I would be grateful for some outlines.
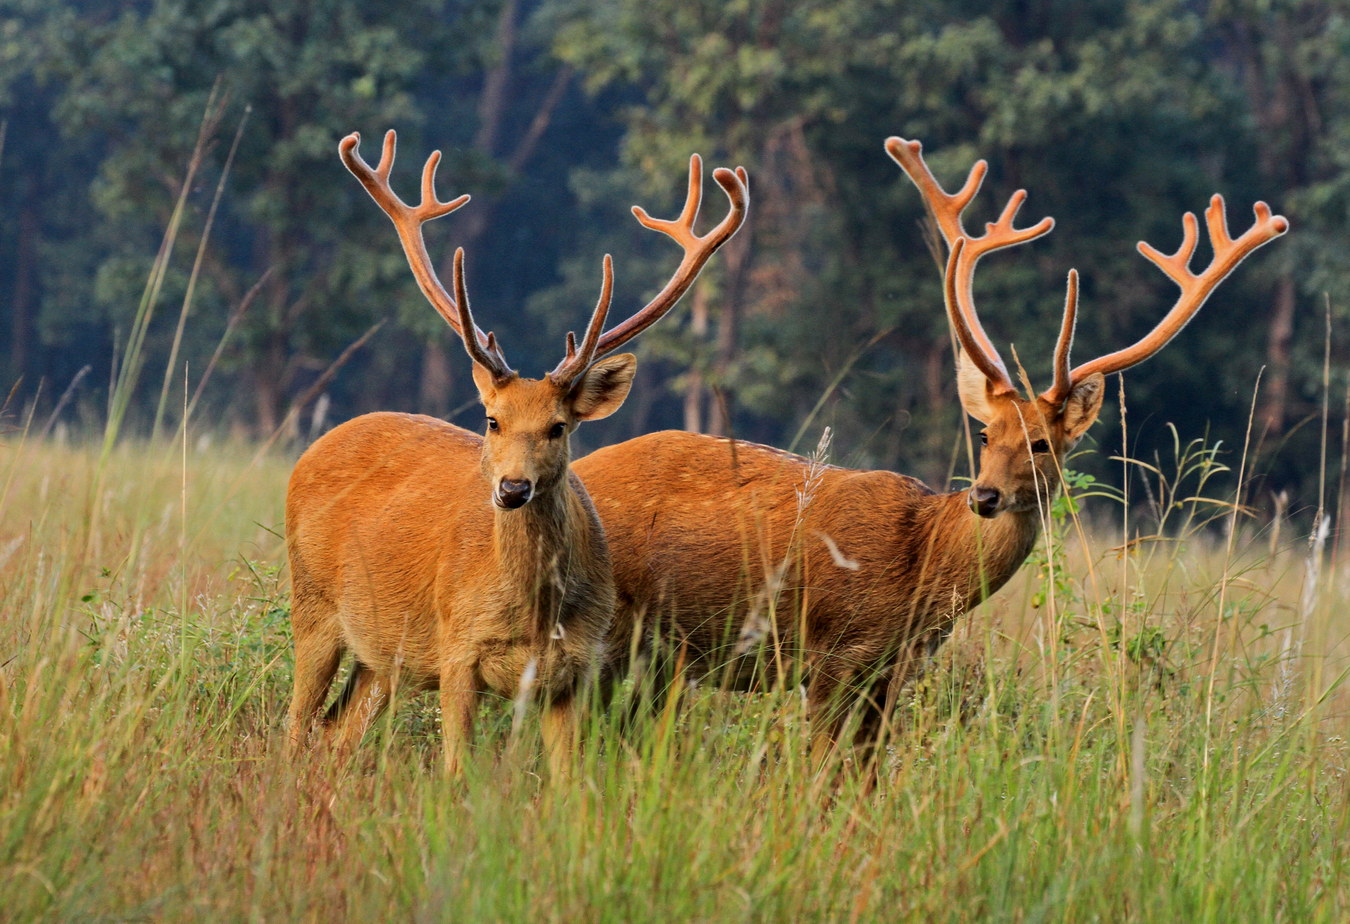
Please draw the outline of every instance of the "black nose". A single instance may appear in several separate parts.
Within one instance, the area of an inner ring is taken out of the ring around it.
[[[994,488],[977,485],[969,491],[969,503],[971,510],[981,517],[993,517],[997,512],[1001,496],[999,491]]]
[[[502,479],[495,494],[495,499],[498,506],[507,509],[515,509],[521,507],[531,499],[533,491],[532,483],[528,480],[520,480]]]

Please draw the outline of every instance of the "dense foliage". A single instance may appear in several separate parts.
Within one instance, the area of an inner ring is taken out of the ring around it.
[[[643,371],[631,406],[592,441],[670,425],[707,429],[789,446],[802,428],[833,424],[844,460],[897,467],[941,480],[948,472],[955,422],[949,339],[917,194],[881,150],[888,134],[921,138],[940,177],[954,184],[979,155],[992,163],[981,219],[1020,185],[1029,189],[1028,218],[1057,217],[1051,238],[987,262],[977,289],[995,339],[1014,343],[1033,381],[1045,379],[1066,269],[1077,265],[1085,279],[1078,356],[1113,350],[1148,328],[1172,301],[1173,287],[1132,249],[1143,238],[1171,251],[1180,238],[1180,216],[1223,191],[1239,227],[1259,197],[1290,217],[1295,232],[1244,265],[1177,343],[1128,379],[1129,411],[1145,440],[1165,422],[1240,442],[1262,367],[1256,431],[1278,482],[1309,484],[1314,477],[1322,375],[1324,304],[1339,325],[1348,309],[1342,241],[1350,211],[1350,10],[1342,0],[1184,0],[791,4],[782,0],[423,0],[385,9],[338,0],[4,1],[0,4],[0,213],[0,297],[9,308],[0,336],[0,373],[41,420],[83,366],[92,366],[65,415],[101,416],[106,383],[144,305],[147,359],[133,419],[173,424],[184,377],[193,388],[218,353],[203,400],[209,423],[266,433],[287,425],[287,411],[327,390],[330,420],[381,407],[475,417],[463,355],[414,289],[388,223],[337,161],[336,140],[359,129],[371,158],[386,127],[401,132],[396,181],[412,193],[425,154],[443,148],[442,194],[473,193],[474,203],[428,230],[438,255],[466,245],[475,306],[527,373],[547,368],[596,295],[601,253],[616,253],[620,306],[635,304],[672,270],[671,247],[630,220],[628,204],[673,209],[689,152],[750,169],[755,200],[749,228],[720,255],[684,306],[642,340]],[[378,321],[388,322],[325,389],[311,388],[347,346]]]

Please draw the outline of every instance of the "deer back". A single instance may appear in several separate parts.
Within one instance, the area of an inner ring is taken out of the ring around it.
[[[798,650],[872,664],[913,640],[940,631],[954,618],[1007,581],[1025,557],[1035,536],[1035,524],[1015,516],[982,522],[967,507],[963,493],[939,494],[915,479],[888,471],[860,471],[828,466],[766,446],[668,430],[601,449],[574,462],[574,469],[588,486],[609,537],[620,604],[610,649],[621,654],[629,648],[623,635],[639,626],[646,639],[658,634],[687,647],[690,659],[718,666],[743,634],[775,611],[774,639]]]

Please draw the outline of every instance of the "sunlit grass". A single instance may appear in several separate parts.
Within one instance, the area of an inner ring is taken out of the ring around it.
[[[510,742],[509,704],[489,711],[464,783],[442,779],[433,698],[403,706],[376,729],[349,767],[281,757],[291,664],[280,516],[289,459],[228,445],[116,446],[98,480],[99,448],[27,442],[12,434],[0,445],[0,668],[0,917],[17,920],[52,918],[451,920],[1343,920],[1348,908],[1347,706],[1346,578],[1340,563],[1327,563],[1311,596],[1303,592],[1308,548],[1285,528],[1290,547],[1271,553],[1266,536],[1240,524],[1230,552],[1221,532],[1172,521],[1155,537],[1121,550],[1108,521],[1120,509],[1102,497],[1083,504],[1098,521],[1083,545],[1069,518],[1058,521],[1067,545],[1043,552],[961,625],[929,675],[903,701],[877,778],[842,762],[819,771],[807,751],[800,697],[793,691],[752,696],[696,691],[624,735],[611,715],[592,715],[573,780],[557,783],[544,773],[534,722]]]

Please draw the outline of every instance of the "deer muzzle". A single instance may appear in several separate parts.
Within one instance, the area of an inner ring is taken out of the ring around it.
[[[529,502],[533,495],[533,483],[528,480],[504,479],[500,481],[494,494],[494,501],[497,506],[504,509],[517,509]]]
[[[1001,510],[1001,494],[999,490],[991,487],[976,485],[969,490],[968,501],[971,510],[979,516],[986,518],[993,518]]]

